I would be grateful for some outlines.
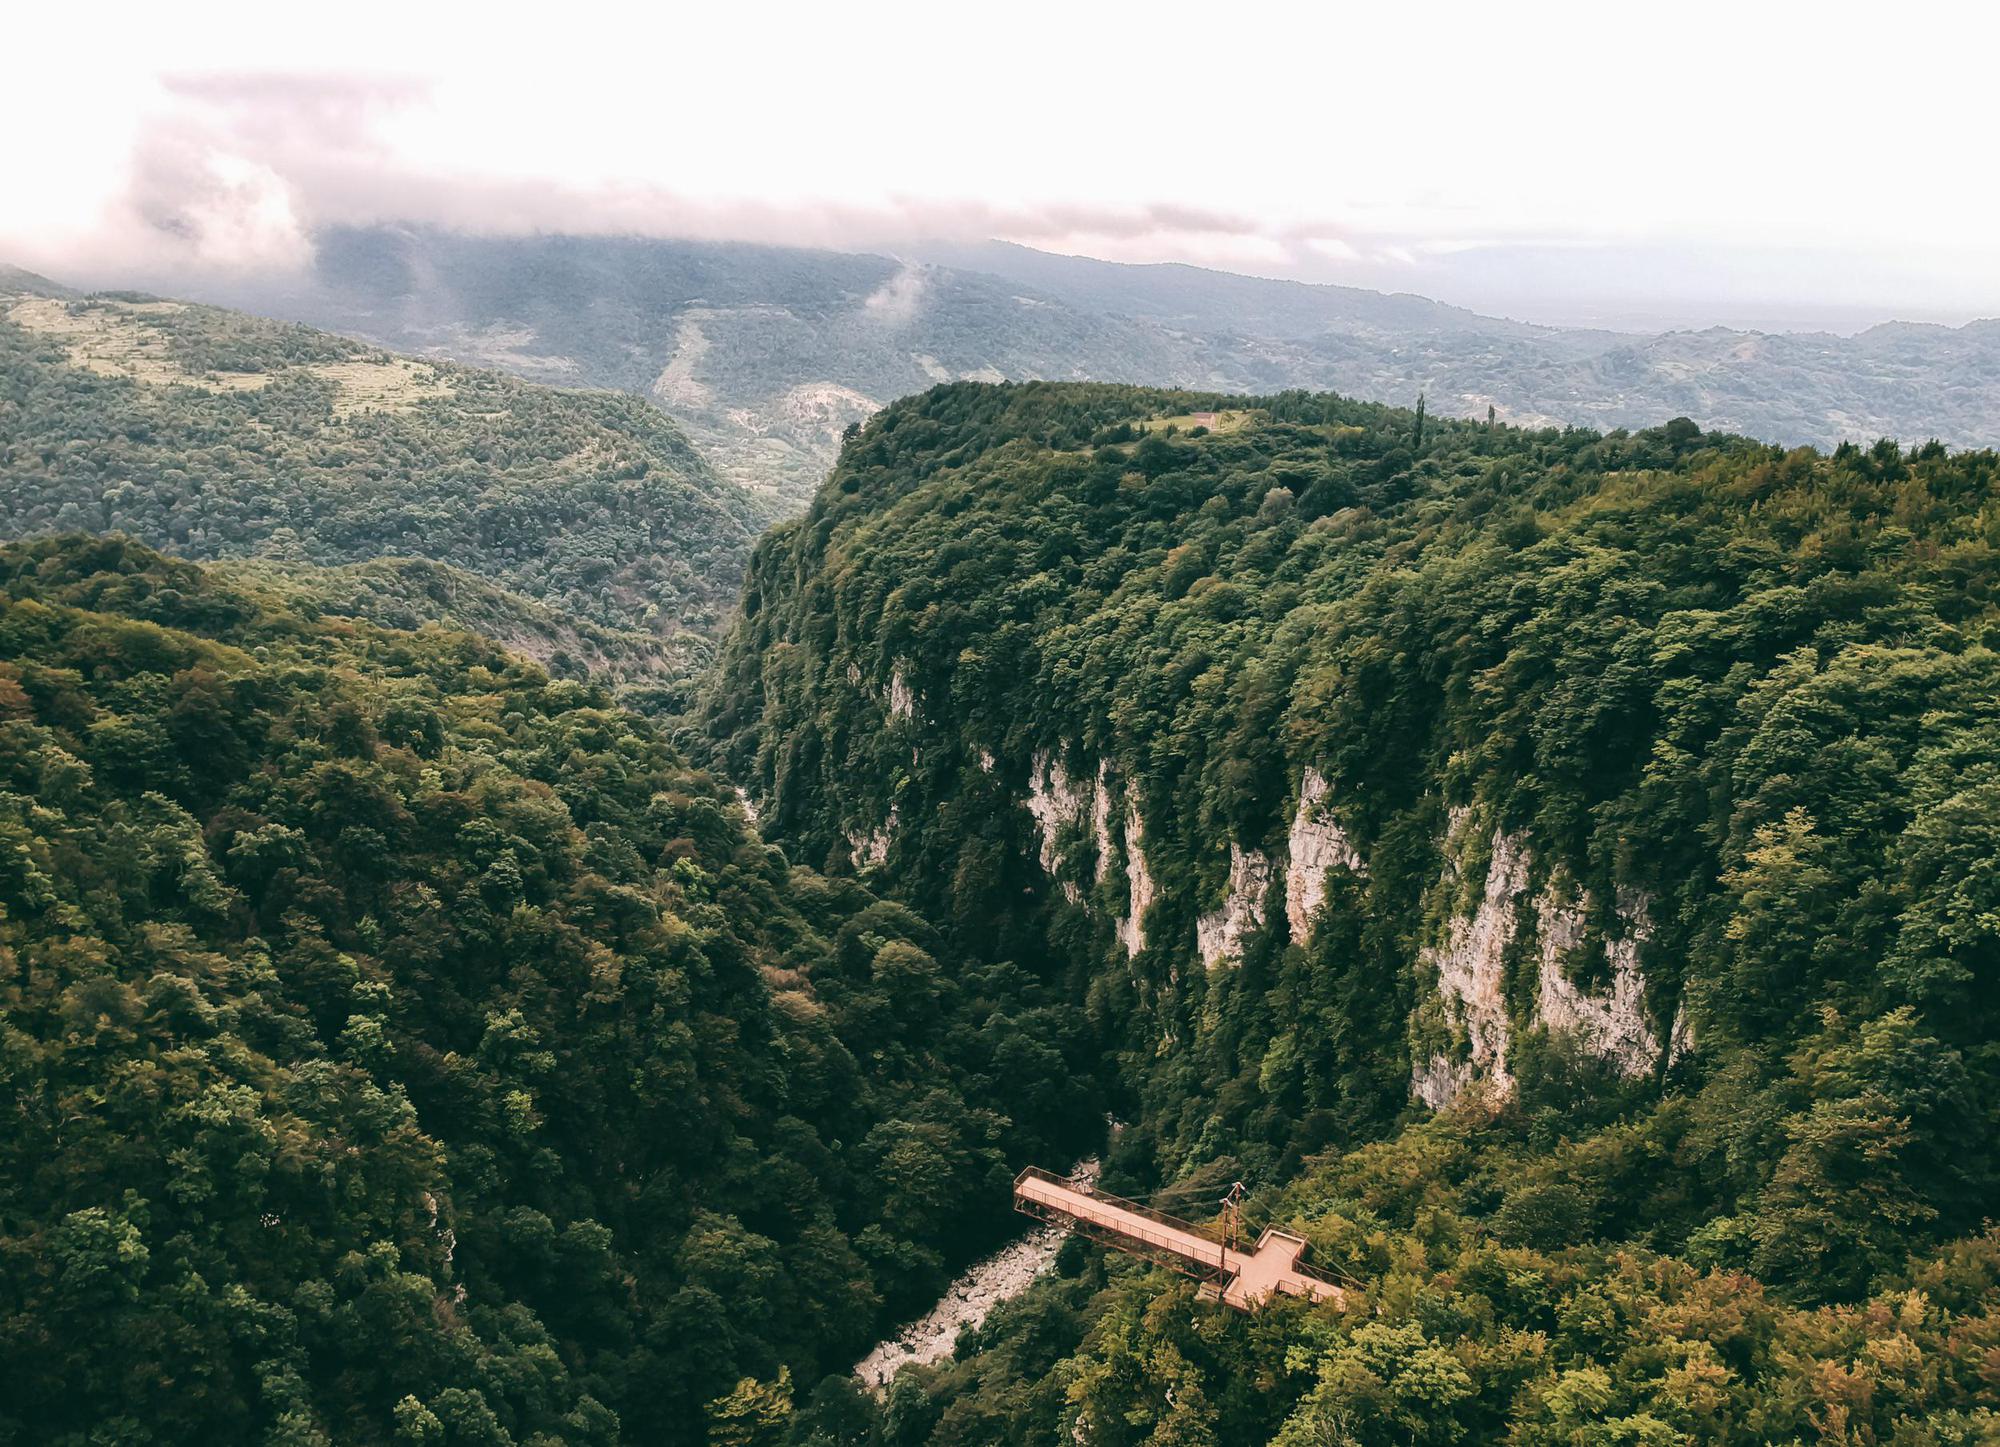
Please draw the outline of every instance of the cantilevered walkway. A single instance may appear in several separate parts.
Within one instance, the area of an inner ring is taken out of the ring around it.
[[[1299,1263],[1307,1243],[1297,1235],[1266,1228],[1253,1251],[1244,1251],[1201,1235],[1197,1227],[1134,1202],[1074,1184],[1038,1167],[1023,1169],[1013,1185],[1016,1209],[1095,1239],[1109,1246],[1189,1274],[1206,1283],[1204,1290],[1235,1309],[1247,1311],[1274,1292],[1314,1300],[1340,1300],[1341,1288],[1335,1283]]]

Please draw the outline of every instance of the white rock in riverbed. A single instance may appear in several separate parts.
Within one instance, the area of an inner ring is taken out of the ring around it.
[[[961,1331],[982,1325],[993,1308],[1024,1290],[1053,1264],[1066,1233],[1055,1226],[1042,1226],[964,1271],[947,1289],[932,1311],[882,1342],[856,1365],[853,1373],[874,1391],[885,1391],[899,1370],[906,1365],[931,1363],[951,1356]],[[1078,1162],[1071,1177],[1096,1180],[1100,1162],[1094,1159]]]

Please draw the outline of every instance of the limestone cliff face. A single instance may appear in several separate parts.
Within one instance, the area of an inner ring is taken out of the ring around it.
[[[1647,1010],[1641,956],[1653,933],[1649,897],[1640,890],[1620,889],[1612,911],[1617,926],[1599,944],[1604,968],[1587,971],[1606,980],[1601,988],[1587,988],[1575,982],[1580,953],[1591,947],[1592,899],[1558,867],[1529,899],[1536,858],[1523,834],[1496,829],[1490,837],[1485,878],[1472,908],[1449,915],[1438,939],[1421,953],[1421,965],[1434,981],[1436,1012],[1420,1011],[1412,1030],[1424,1036],[1426,1019],[1442,1018],[1447,1044],[1428,1043],[1414,1052],[1411,1094],[1435,1110],[1478,1094],[1496,1102],[1511,1096],[1516,1085],[1510,1062],[1518,1024],[1546,1031],[1630,1077],[1643,1077],[1658,1067],[1663,1053],[1676,1060],[1691,1047],[1683,1016],[1678,1016],[1664,1043]],[[1440,887],[1457,893],[1471,836],[1467,811],[1454,811],[1446,843],[1447,870]],[[1507,996],[1508,963],[1517,957],[1534,966],[1533,991],[1522,1023]],[[1533,937],[1516,947],[1524,923]]]
[[[1039,750],[1030,761],[1027,794],[1023,802],[1036,828],[1038,862],[1073,905],[1087,906],[1084,885],[1100,882],[1121,844],[1129,888],[1124,913],[1116,922],[1116,936],[1129,958],[1146,949],[1145,917],[1159,890],[1145,854],[1144,825],[1136,799],[1120,796],[1109,760],[1100,761],[1094,775],[1072,773],[1055,751]],[[1259,850],[1246,850],[1232,840],[1230,873],[1221,905],[1197,919],[1195,945],[1204,966],[1212,970],[1240,957],[1246,940],[1265,923],[1265,899],[1274,878],[1274,863]],[[1315,860],[1332,857],[1322,839],[1330,828],[1335,836],[1339,828],[1314,821],[1306,827],[1306,848]],[[1086,870],[1071,854],[1075,844],[1084,840],[1094,848],[1094,858]],[[1113,838],[1113,815],[1122,815],[1122,840]],[[1317,891],[1323,894],[1324,866],[1322,870]]]
[[[1129,889],[1126,913],[1117,921],[1116,934],[1128,957],[1145,949],[1144,916],[1153,903],[1157,889],[1149,870],[1143,843],[1144,828],[1136,800],[1124,798],[1122,810],[1110,760],[1100,760],[1094,775],[1072,775],[1056,753],[1041,749],[1031,757],[1026,807],[1034,823],[1038,840],[1038,859],[1044,871],[1057,881],[1071,904],[1086,904],[1075,863],[1067,854],[1065,840],[1088,839],[1095,852],[1086,876],[1092,885],[1102,880],[1122,842]],[[1122,840],[1113,834],[1114,815],[1122,812]],[[982,769],[992,772],[992,754],[982,751]]]
[[[846,838],[852,863],[857,870],[880,868],[886,861],[888,852],[898,820],[898,811],[892,807],[887,818],[879,825],[872,828],[852,828],[847,831]]]
[[[1264,901],[1272,879],[1271,863],[1261,851],[1245,851],[1233,841],[1230,845],[1231,865],[1224,899],[1219,908],[1198,918],[1196,928],[1197,948],[1204,966],[1211,970],[1240,958],[1244,940],[1263,925]]]
[[[1499,1098],[1511,1094],[1514,1084],[1507,1062],[1512,1040],[1503,988],[1506,957],[1514,938],[1516,923],[1515,901],[1527,886],[1531,855],[1521,837],[1497,830],[1492,835],[1486,881],[1471,913],[1450,917],[1441,940],[1423,952],[1422,963],[1435,973],[1437,993],[1454,1036],[1463,1042],[1462,1050],[1420,1056],[1412,1081],[1413,1093],[1434,1109],[1453,1103],[1476,1081]],[[1448,872],[1457,873],[1455,856]]]
[[[1328,876],[1336,867],[1366,876],[1366,863],[1343,828],[1330,816],[1330,784],[1317,769],[1308,768],[1303,775],[1300,794],[1289,832],[1286,865],[1286,912],[1292,942],[1303,944],[1309,939],[1323,904]]]
[[[908,683],[904,667],[899,664],[893,669],[885,700],[886,711],[890,720],[913,721],[916,716],[916,697]]]
[[[1583,947],[1587,934],[1587,900],[1553,880],[1534,902],[1538,928],[1538,991],[1536,1009],[1538,1022],[1552,1033],[1567,1036],[1589,1053],[1613,1064],[1626,1076],[1645,1076],[1657,1066],[1661,1046],[1646,1014],[1644,996],[1646,982],[1639,965],[1640,951],[1652,935],[1648,898],[1643,892],[1621,888],[1614,910],[1622,931],[1619,938],[1605,940],[1603,948],[1610,971],[1610,984],[1604,992],[1589,992],[1572,982],[1565,967],[1570,957]]]
[[[1067,898],[1074,904],[1082,899],[1076,879],[1064,876],[1063,837],[1066,831],[1097,815],[1096,800],[1104,772],[1101,766],[1097,780],[1072,776],[1058,757],[1043,749],[1034,755],[1030,765],[1028,794],[1025,804],[1035,824],[1039,840],[1038,858],[1044,871],[1059,881]],[[1101,872],[1104,852],[1101,841],[1097,868]]]
[[[1691,1048],[1684,1018],[1662,1031],[1648,1014],[1642,956],[1653,932],[1647,895],[1621,888],[1602,936],[1592,929],[1595,902],[1561,867],[1541,868],[1525,834],[1476,824],[1471,809],[1452,810],[1444,844],[1445,870],[1436,887],[1456,903],[1418,956],[1429,998],[1412,1019],[1412,1096],[1437,1110],[1477,1095],[1498,1103],[1516,1090],[1514,1055],[1520,1030],[1543,1030],[1634,1079]],[[1111,913],[1116,938],[1128,959],[1163,941],[1147,939],[1146,917],[1161,890],[1147,859],[1145,820],[1111,760],[1074,773],[1059,750],[1043,749],[1031,756],[1023,805],[1033,823],[1037,860],[1073,906]],[[1230,840],[1228,874],[1220,901],[1196,918],[1192,944],[1204,970],[1215,971],[1241,961],[1247,944],[1270,923],[1271,891],[1281,883],[1289,940],[1304,945],[1321,922],[1329,877],[1339,869],[1366,878],[1368,860],[1334,815],[1331,784],[1319,770],[1305,769],[1280,857]],[[858,868],[881,865],[896,821],[893,813],[885,826],[849,836]],[[1121,908],[1090,891],[1122,856],[1129,886]],[[993,773],[992,754],[981,750],[978,767]],[[1467,868],[1483,869],[1476,882],[1465,878]],[[1602,951],[1601,961],[1581,958],[1585,951]]]
[[[1146,948],[1144,920],[1156,897],[1156,884],[1150,872],[1144,848],[1142,820],[1135,803],[1128,803],[1124,832],[1129,890],[1127,911],[1118,928],[1118,937],[1128,956],[1136,956]]]

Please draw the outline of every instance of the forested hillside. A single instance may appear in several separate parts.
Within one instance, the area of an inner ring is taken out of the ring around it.
[[[622,704],[663,716],[683,711],[713,655],[717,639],[707,632],[677,631],[666,633],[604,626],[512,591],[466,570],[426,559],[390,558],[330,567],[262,560],[217,564],[217,570],[241,588],[254,590],[263,581],[277,585],[277,605],[372,621],[390,628],[412,630],[430,626],[475,634],[546,667],[555,676],[605,683]]]
[[[949,1269],[1005,1229],[1011,1162],[1072,1151],[1097,1130],[1093,1047],[1066,983],[992,950],[965,957],[905,907],[789,863],[748,829],[732,790],[685,765],[648,722],[467,634],[324,617],[319,602],[112,540],[68,538],[0,547],[0,1111],[0,1442],[554,1443],[750,1441],[773,1412],[828,1443],[868,1414],[845,1370],[886,1324],[929,1302]]]
[[[898,397],[956,377],[1112,377],[1147,381],[1205,379],[1211,370],[1187,341],[1156,327],[1064,306],[995,277],[900,262],[892,257],[797,248],[591,236],[486,237],[425,228],[334,228],[317,235],[313,268],[295,280],[246,278],[223,301],[373,339],[400,350],[503,368],[539,381],[623,389],[649,398],[673,415],[724,475],[784,514],[801,509],[824,479],[845,429]]]
[[[120,531],[189,557],[335,565],[401,558],[451,564],[587,625],[662,638],[712,634],[733,602],[759,517],[744,492],[718,479],[664,414],[630,396],[555,390],[445,363],[411,362],[335,336],[211,308],[120,295],[72,299],[16,293],[0,301],[0,537],[68,530]],[[612,648],[637,678],[657,677],[686,654],[687,645],[647,646]]]
[[[1108,1182],[1252,1184],[1251,1226],[1282,1219],[1362,1284],[1341,1308],[1286,1305],[1250,1321],[1202,1307],[1160,1273],[1079,1263],[989,1325],[959,1365],[904,1377],[879,1427],[893,1442],[1290,1443],[1986,1442],[2000,1432],[2000,1159],[2000,457],[1936,447],[1789,451],[1676,423],[1632,435],[1495,428],[1300,393],[1239,400],[1103,386],[950,386],[890,408],[854,437],[810,512],[761,544],[706,715],[720,760],[757,798],[768,835],[808,863],[855,868],[936,921],[967,958],[1033,932],[1088,986],[1075,1002],[1116,1050],[1122,1132]]]
[[[1651,335],[1529,325],[1413,296],[1251,277],[1181,265],[1129,266],[1005,245],[907,242],[878,254],[618,235],[467,235],[435,227],[333,227],[315,234],[313,263],[298,274],[191,279],[205,298],[366,337],[397,350],[505,369],[538,381],[620,388],[650,397],[682,424],[722,474],[784,513],[803,508],[831,465],[844,429],[895,399],[947,380],[1092,380],[1252,392],[1301,387],[1408,405],[1423,391],[1433,412],[1533,424],[1645,427],[1675,415],[1784,444],[1940,440],[1955,446],[1993,446],[2000,407],[2000,324],[1879,326],[1857,336],[1763,333],[1722,328]]]

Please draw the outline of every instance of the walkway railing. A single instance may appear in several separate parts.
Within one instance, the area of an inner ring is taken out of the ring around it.
[[[1256,1253],[1246,1251],[1230,1252],[1216,1234],[1218,1228],[1201,1226],[1150,1207],[1032,1165],[1021,1170],[1014,1183],[1015,1204],[1020,1211],[1210,1282],[1234,1276]],[[1294,1261],[1287,1267],[1290,1272],[1337,1290],[1360,1284],[1351,1277]],[[1077,1199],[1074,1204],[1040,1200],[1022,1189],[1028,1182],[1038,1182]],[[1092,1220],[1091,1205],[1110,1207],[1120,1220]],[[1310,1247],[1298,1234],[1279,1230],[1276,1234],[1297,1244],[1301,1254]]]
[[[1014,1183],[1015,1206],[1023,1212],[1130,1251],[1136,1246],[1143,1249],[1133,1252],[1203,1280],[1229,1273],[1225,1246],[1202,1227],[1130,1200],[1031,1165],[1021,1170]],[[1023,1194],[1022,1185],[1029,1180],[1039,1181],[1140,1219],[1114,1223],[1100,1222]],[[1146,1221],[1163,1229],[1150,1230]]]
[[[1035,1179],[1087,1195],[1092,1198],[1181,1231],[1209,1238],[1214,1230],[1157,1210],[1142,1203],[1101,1190],[1093,1184],[1080,1184],[1075,1179],[1058,1175],[1040,1167],[1027,1166],[1016,1176],[1016,1191],[1024,1180]]]

